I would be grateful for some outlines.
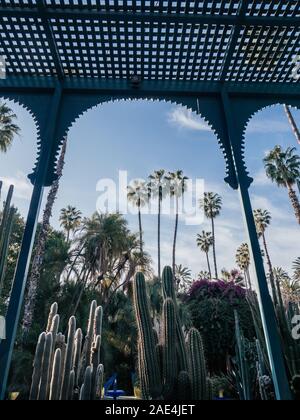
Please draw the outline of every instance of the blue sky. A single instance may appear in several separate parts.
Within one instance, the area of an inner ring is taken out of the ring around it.
[[[213,134],[201,119],[183,108],[161,102],[134,101],[105,104],[91,110],[79,119],[70,130],[65,170],[54,212],[52,222],[55,227],[59,228],[58,218],[60,209],[68,204],[75,205],[88,217],[96,210],[96,202],[99,195],[96,191],[97,181],[102,178],[111,178],[117,180],[119,170],[127,170],[129,179],[144,178],[155,169],[163,168],[170,170],[182,169],[190,179],[204,178],[206,190],[218,192],[223,197],[223,210],[217,221],[216,241],[219,267],[230,269],[235,266],[235,250],[245,239],[244,229],[240,209],[238,193],[231,190],[224,182],[224,161],[216,140]],[[262,111],[253,118],[247,130],[246,158],[249,170],[255,181],[250,191],[254,208],[262,207],[271,210],[273,220],[267,234],[273,264],[290,270],[293,260],[299,256],[299,229],[289,202],[287,192],[274,186],[266,179],[263,169],[262,160],[266,152],[277,144],[299,147],[289,126],[282,107],[276,106]],[[0,155],[0,176],[6,187],[11,183],[16,184],[15,203],[23,215],[27,214],[31,188],[25,176],[30,173],[35,160],[36,146],[36,138],[34,122],[28,113],[15,104],[10,104],[17,114],[22,132],[21,138],[15,140],[14,145],[6,155]],[[177,262],[191,268],[194,275],[206,267],[205,258],[196,247],[195,237],[198,232],[211,229],[207,220],[201,226],[187,226],[181,219],[178,242]],[[174,220],[172,216],[163,216],[162,241],[163,264],[171,264],[171,250]],[[156,216],[146,214],[143,218],[146,248],[156,262]],[[131,230],[137,230],[137,217],[130,215],[128,219]],[[300,125],[300,111],[294,111],[296,119]]]

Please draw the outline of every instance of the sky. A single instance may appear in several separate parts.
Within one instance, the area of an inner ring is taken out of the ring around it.
[[[236,266],[235,255],[237,247],[246,240],[238,194],[224,183],[224,160],[214,135],[202,119],[184,108],[161,102],[137,101],[120,101],[99,106],[86,113],[70,128],[65,168],[53,214],[52,225],[59,229],[59,214],[61,209],[70,204],[81,210],[84,216],[89,216],[96,211],[96,204],[100,194],[95,190],[99,180],[111,179],[117,182],[120,170],[128,172],[128,181],[138,178],[144,179],[155,170],[163,168],[168,171],[180,169],[192,180],[203,179],[206,191],[216,192],[222,196],[223,204],[221,215],[216,219],[216,242],[218,266],[230,270]],[[292,263],[299,255],[299,229],[285,189],[280,189],[266,178],[262,161],[266,153],[278,143],[284,147],[295,146],[300,151],[281,105],[265,109],[255,115],[248,125],[246,136],[246,161],[250,174],[255,180],[250,190],[253,207],[267,209],[271,212],[272,222],[266,234],[273,264],[291,272]],[[21,133],[7,154],[0,154],[0,177],[6,189],[11,184],[15,185],[14,203],[24,217],[27,213],[32,188],[27,178],[35,162],[36,150],[36,130],[34,122],[28,112],[16,104],[9,103],[17,115]],[[190,268],[194,277],[202,270],[207,270],[205,257],[196,246],[196,235],[203,230],[210,230],[210,223],[206,220],[197,225],[187,225],[184,217],[180,217],[177,251],[177,263]],[[171,264],[174,215],[162,215],[162,265]],[[152,256],[155,265],[157,258],[157,237],[156,233],[157,219],[156,215],[143,215],[145,248]],[[138,230],[137,215],[127,215],[129,226],[134,232]],[[294,111],[295,120],[300,124],[300,111]]]

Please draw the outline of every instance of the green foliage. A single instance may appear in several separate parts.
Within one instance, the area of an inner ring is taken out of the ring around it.
[[[10,207],[14,189],[12,185],[9,189],[6,200],[3,207],[3,211],[0,214],[0,295],[3,288],[5,278],[7,262],[7,258],[9,253],[9,247],[11,239],[15,211],[14,207]],[[0,198],[1,196],[2,182],[0,182]]]
[[[234,332],[235,328],[234,309],[238,311],[240,319],[240,323],[246,338],[250,340],[254,340],[255,334],[254,326],[251,320],[251,311],[246,299],[245,292],[242,288],[231,283],[220,282],[207,282],[203,280],[200,285],[203,283],[203,287],[199,287],[195,292],[182,299],[187,306],[194,326],[200,331],[204,341],[206,350],[207,362],[210,372],[216,375],[226,372],[226,356],[235,356],[235,336]],[[220,288],[214,287],[220,284]]]
[[[20,133],[20,129],[16,123],[17,116],[13,112],[7,105],[6,103],[0,103],[0,152],[6,153],[12,144],[14,137]]]
[[[167,266],[163,272],[162,278],[163,294],[163,313],[160,321],[161,333],[160,340],[151,320],[145,278],[140,272],[136,277],[134,283],[134,303],[138,332],[138,368],[143,399],[185,400],[191,397],[195,400],[208,399],[209,391],[204,350],[200,333],[194,328],[190,329],[186,342],[184,335],[177,304],[172,269]]]

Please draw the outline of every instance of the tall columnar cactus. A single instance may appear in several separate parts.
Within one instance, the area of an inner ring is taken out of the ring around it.
[[[193,329],[189,332],[187,342],[185,339],[183,329],[178,311],[172,271],[170,267],[166,267],[163,272],[162,281],[164,301],[162,318],[160,325],[161,329],[160,340],[154,330],[150,314],[145,279],[142,273],[137,274],[134,283],[134,304],[138,329],[138,368],[142,395],[144,399],[187,400],[192,398],[196,400],[208,398],[206,365],[201,337],[199,332]]]
[[[163,351],[163,362],[164,394],[166,398],[171,397],[175,387],[176,381],[178,376],[177,367],[177,350],[174,344],[176,341],[176,323],[175,306],[173,301],[171,298],[167,298],[164,302],[163,307],[163,344],[164,342]]]
[[[163,291],[163,295],[164,299],[171,298],[173,301],[175,306],[176,326],[177,345],[176,345],[178,360],[178,367],[179,371],[188,371],[188,360],[185,343],[185,339],[177,305],[172,269],[168,266],[164,268],[162,278]]]
[[[101,307],[98,307],[94,300],[91,305],[90,314],[88,322],[87,335],[84,343],[81,329],[76,329],[76,321],[75,317],[70,317],[68,330],[67,343],[64,335],[58,332],[60,318],[58,314],[58,307],[56,303],[52,305],[49,316],[46,331],[41,334],[38,341],[34,362],[34,366],[30,396],[30,400],[71,400],[75,399],[88,400],[100,400],[102,396],[103,377],[104,373],[103,365],[100,362],[100,353],[102,329],[102,320],[103,312]]]
[[[161,397],[162,392],[161,373],[159,363],[159,359],[158,350],[156,345],[152,322],[149,309],[149,305],[146,290],[146,285],[144,276],[142,273],[138,273],[135,279],[134,288],[134,303],[137,323],[139,332],[140,342],[139,350],[140,366],[140,374],[142,378],[144,391],[146,395],[150,395],[155,399]]]
[[[187,341],[188,345],[189,363],[189,373],[191,378],[192,392],[192,400],[205,400],[208,398],[207,383],[206,362],[204,356],[204,349],[202,339],[200,334],[197,329],[193,328],[189,331]]]
[[[253,400],[253,391],[254,385],[256,378],[254,372],[250,369],[251,363],[250,356],[248,355],[250,344],[246,340],[244,336],[243,332],[240,327],[240,323],[239,316],[237,311],[235,311],[235,327],[236,349],[236,353],[235,366],[236,368],[234,372],[235,374],[238,392],[241,400]]]
[[[2,289],[6,270],[6,266],[9,247],[13,224],[14,217],[15,213],[15,208],[11,204],[14,188],[13,186],[10,186],[5,202],[3,209],[0,213],[0,295]],[[1,198],[2,183],[0,180],[0,200]]]

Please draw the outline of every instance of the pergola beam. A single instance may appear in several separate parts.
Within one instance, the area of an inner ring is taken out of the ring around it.
[[[191,81],[169,80],[148,80],[142,81],[138,88],[133,89],[130,80],[120,79],[65,77],[61,85],[64,92],[69,93],[91,93],[106,94],[111,93],[115,95],[120,94],[136,96],[143,95],[185,95],[197,97],[202,95],[219,94],[224,87],[229,94],[237,96],[276,96],[276,98],[285,97],[300,99],[300,83],[276,83],[250,82],[246,83],[242,82],[227,82]],[[56,77],[25,76],[9,75],[6,79],[0,79],[0,93],[20,93],[33,92],[46,93],[52,91],[58,82]]]
[[[51,7],[45,7],[43,11],[36,7],[8,7],[0,6],[0,17],[61,19],[75,19],[95,21],[133,22],[170,23],[221,25],[267,26],[276,27],[300,27],[300,19],[297,17],[269,16],[231,15],[187,14],[181,13],[177,14],[171,13],[164,13],[120,11],[101,11],[94,9],[81,8],[79,7],[70,9],[61,7],[58,9]]]

